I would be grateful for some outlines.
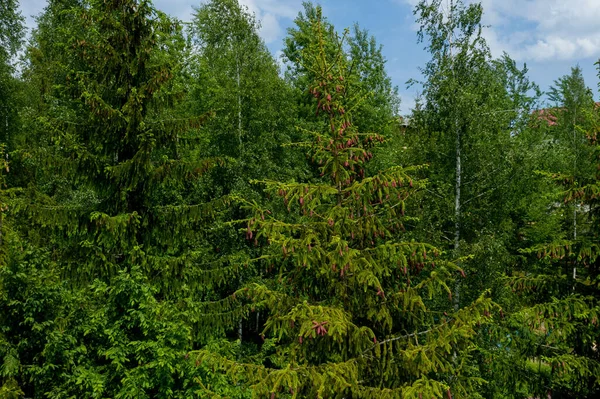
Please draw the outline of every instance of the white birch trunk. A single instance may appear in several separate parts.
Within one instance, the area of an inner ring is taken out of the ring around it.
[[[461,192],[462,176],[461,153],[461,137],[460,130],[457,125],[457,121],[455,121],[456,137],[455,147],[456,163],[455,197],[455,204],[454,208],[455,224],[454,247],[455,254],[458,256],[460,251],[461,216]],[[454,306],[455,310],[458,310],[460,305],[460,279],[457,279],[455,283],[454,302]]]
[[[573,123],[573,144],[574,156],[573,167],[574,165],[573,174],[573,182],[576,183],[577,165],[577,147],[576,126],[577,108],[575,108]],[[576,201],[573,205],[573,240],[575,241],[577,238],[577,205]],[[575,290],[575,282],[577,275],[577,268],[575,262],[573,269],[573,290]]]
[[[237,89],[238,111],[238,130],[239,148],[239,152],[241,156],[242,154],[243,145],[242,140],[242,109],[241,88],[240,65],[239,58],[236,58],[236,71]]]

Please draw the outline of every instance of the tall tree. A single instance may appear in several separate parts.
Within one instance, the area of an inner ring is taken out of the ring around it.
[[[15,58],[23,43],[24,27],[24,19],[18,10],[18,1],[8,0],[0,3],[0,158],[0,273],[4,273],[10,264],[11,252],[20,246],[21,242],[14,237],[14,228],[6,219],[9,208],[10,200],[16,193],[9,188],[6,174],[10,170],[9,161],[9,152],[15,148],[16,135],[20,132],[18,116],[20,101],[20,86],[18,81],[15,77]],[[6,336],[6,318],[11,316],[3,307],[0,319],[0,358],[3,364],[0,374],[0,397],[17,398],[23,395],[19,379],[18,354],[14,347],[10,345],[10,337]],[[0,278],[0,302],[4,303],[6,290]]]
[[[307,87],[324,129],[307,132],[313,139],[306,144],[322,175],[320,182],[302,183],[265,180],[261,182],[270,195],[281,198],[290,214],[281,218],[274,210],[250,202],[246,205],[255,213],[246,223],[246,237],[265,246],[265,251],[256,261],[264,268],[262,278],[248,284],[223,301],[207,305],[207,310],[219,312],[239,308],[249,311],[261,310],[267,314],[263,327],[265,347],[272,348],[269,356],[256,362],[242,362],[204,349],[197,353],[198,362],[226,371],[233,378],[251,386],[254,397],[276,396],[288,391],[292,397],[340,398],[345,397],[412,398],[451,395],[457,397],[477,397],[479,379],[470,371],[471,341],[478,323],[485,323],[493,306],[488,298],[482,297],[463,309],[453,313],[450,300],[440,299],[452,294],[447,285],[456,266],[439,258],[436,249],[428,244],[401,240],[405,202],[423,187],[423,183],[410,177],[417,167],[394,167],[368,175],[364,167],[372,157],[371,148],[383,140],[379,134],[363,133],[355,126],[352,114],[353,94],[357,88],[345,75],[347,71],[346,56],[340,51],[333,57],[327,53],[327,39],[319,7],[310,22],[316,35],[302,52],[301,64],[314,73],[314,81]],[[337,48],[343,47],[338,37]]]
[[[334,26],[324,17],[322,30],[325,41],[324,45],[327,56],[333,58],[341,51],[346,59],[346,78],[352,82],[356,89],[355,95],[362,100],[357,102],[354,113],[355,123],[363,130],[384,133],[388,133],[394,119],[398,114],[400,101],[397,88],[393,86],[385,68],[386,61],[382,51],[382,46],[377,44],[375,38],[357,24],[344,32],[345,39],[343,48],[338,48],[339,44],[336,40],[337,33]],[[311,22],[316,16],[317,7],[310,2],[303,2],[304,11],[299,14],[295,21],[295,27],[288,29],[288,34],[283,51],[287,66],[286,75],[291,84],[297,90],[300,101],[300,112],[305,120],[312,122],[314,113],[311,107],[311,97],[306,95],[304,88],[315,79],[315,73],[301,63],[302,52],[309,46],[317,33]]]
[[[259,200],[264,196],[259,186],[249,184],[252,179],[299,175],[303,174],[306,162],[301,153],[284,146],[297,135],[292,126],[296,116],[295,107],[290,88],[279,75],[279,67],[258,34],[259,25],[254,16],[236,0],[211,0],[197,9],[190,31],[192,53],[190,57],[190,103],[188,108],[194,113],[210,112],[214,116],[203,125],[205,141],[201,148],[208,154],[228,159],[226,165],[212,172],[207,185],[212,192],[242,197],[248,200]],[[230,270],[229,279],[219,286],[219,293],[226,295],[257,274],[253,268],[242,268],[243,259],[251,258],[256,250],[252,244],[240,239],[234,226],[225,220],[247,218],[248,212],[233,203],[227,215],[211,229],[211,242],[215,250],[217,270]],[[236,330],[238,339],[243,343],[237,347],[238,351],[252,350],[252,341],[258,338],[253,323],[243,320],[240,316]]]
[[[422,70],[423,98],[419,101],[412,119],[412,127],[420,142],[413,142],[414,149],[421,155],[420,162],[429,164],[430,189],[433,193],[424,205],[424,230],[437,235],[433,240],[453,249],[456,257],[473,255],[475,261],[463,264],[471,277],[465,287],[473,284],[482,288],[479,282],[493,282],[488,276],[496,276],[501,269],[506,249],[492,244],[499,241],[506,232],[499,229],[505,222],[510,211],[510,197],[495,195],[510,186],[518,171],[513,149],[516,145],[515,136],[533,102],[529,92],[537,89],[526,77],[526,68],[520,71],[508,56],[493,60],[482,34],[482,8],[480,4],[465,4],[459,0],[446,2],[436,0],[420,2],[414,10],[420,24],[419,41],[425,41],[432,58]],[[454,300],[457,307],[461,307],[463,295],[477,295],[478,288],[471,294],[468,288],[463,289],[456,283]],[[486,245],[482,240],[487,236],[493,237]]]
[[[597,309],[597,303],[586,279],[590,272],[594,276],[594,268],[589,266],[588,254],[593,258],[593,251],[584,248],[595,240],[589,224],[595,217],[585,196],[580,192],[583,186],[593,186],[596,164],[593,156],[595,144],[585,139],[593,136],[597,117],[592,99],[576,68],[575,73],[559,79],[551,94],[556,107],[533,111],[527,126],[519,130],[516,136],[521,163],[528,166],[521,169],[528,172],[516,177],[510,189],[516,192],[513,215],[513,239],[510,243],[510,249],[514,254],[503,279],[510,291],[505,291],[502,301],[507,318],[490,331],[490,341],[498,346],[489,346],[484,357],[489,365],[487,379],[494,382],[486,387],[488,397],[516,398],[531,397],[593,397],[595,380],[588,375],[596,373],[597,364],[585,358],[587,351],[581,341],[587,340],[586,323],[593,322]],[[568,102],[577,112],[570,112],[563,102]],[[574,144],[577,144],[578,157],[574,157]],[[577,105],[572,100],[578,97],[582,101]],[[571,376],[567,376],[563,367],[569,369]],[[576,171],[573,162],[577,158]],[[586,277],[579,276],[581,271]]]
[[[593,398],[599,395],[600,358],[596,346],[600,338],[597,325],[600,313],[600,284],[598,213],[598,195],[600,191],[598,169],[598,139],[597,135],[600,118],[594,108],[578,121],[589,128],[584,130],[590,148],[580,151],[577,177],[572,176],[569,164],[565,173],[546,173],[561,188],[557,195],[549,196],[538,220],[533,220],[525,233],[532,238],[538,238],[537,242],[530,239],[530,247],[523,249],[523,260],[507,279],[511,288],[519,294],[523,306],[510,317],[509,329],[511,360],[510,365],[504,364],[504,380],[511,386],[522,386],[529,395],[546,395],[553,398]],[[537,224],[548,226],[547,219],[558,221],[569,220],[564,226],[554,223],[556,231],[540,236]],[[570,202],[579,209],[580,215],[577,219],[577,235],[574,234],[570,210]],[[567,145],[573,144],[569,139]]]
[[[292,168],[288,161],[292,158],[283,151],[282,145],[289,141],[295,116],[294,105],[288,87],[279,75],[279,67],[258,35],[259,24],[249,12],[235,0],[211,0],[197,9],[190,32],[194,51],[190,71],[194,79],[192,96],[196,112],[214,112],[215,116],[205,126],[209,142],[206,148],[216,155],[229,157],[234,162],[224,176],[215,181],[215,185],[223,185],[225,190],[247,190],[248,179],[279,175]]]
[[[12,199],[9,217],[22,223],[23,248],[32,248],[37,257],[16,254],[9,269],[3,270],[1,286],[5,287],[0,305],[9,311],[1,326],[7,339],[4,359],[18,359],[20,388],[27,397],[113,397],[117,398],[190,397],[194,380],[202,371],[193,367],[185,357],[198,333],[195,300],[207,292],[198,260],[205,256],[204,220],[215,208],[194,190],[202,175],[215,161],[200,158],[188,142],[197,140],[204,116],[180,118],[175,107],[184,96],[181,82],[183,38],[179,25],[144,0],[84,1],[54,1],[49,4],[30,49],[27,76],[38,96],[28,116],[31,137],[13,171],[31,178],[23,182],[21,196]],[[21,294],[39,289],[41,280],[22,281],[23,272],[48,276],[50,287],[41,291],[33,309]]]
[[[23,42],[24,32],[24,19],[18,10],[18,2],[15,0],[7,0],[0,4],[0,108],[0,142],[8,145],[17,131],[17,119],[18,111],[16,107],[18,96],[17,97],[18,83],[14,76],[15,70],[15,58]]]
[[[548,95],[549,100],[553,102],[555,107],[552,111],[553,123],[554,128],[549,131],[553,134],[553,139],[565,150],[561,158],[566,164],[558,166],[561,172],[571,174],[573,182],[577,182],[580,175],[589,175],[591,164],[581,163],[590,155],[583,152],[590,152],[590,147],[587,143],[585,132],[590,129],[589,116],[595,106],[591,89],[586,86],[580,66],[571,69],[571,74],[562,77],[555,81]],[[572,204],[572,210],[572,233],[573,239],[577,239],[578,209],[577,204]]]
[[[50,93],[41,86],[42,98],[47,94],[45,112],[36,119],[38,136],[48,136],[41,151],[52,154],[55,174],[70,179],[62,195],[74,195],[73,191],[88,191],[89,201],[81,203],[71,202],[76,211],[88,216],[94,228],[78,230],[69,240],[77,240],[89,234],[97,235],[93,240],[101,240],[103,222],[121,224],[122,231],[113,230],[109,233],[130,235],[125,239],[109,239],[87,249],[94,251],[108,246],[113,255],[88,259],[101,262],[88,270],[95,276],[102,275],[101,271],[115,270],[126,259],[125,254],[139,244],[162,251],[168,245],[170,254],[184,249],[167,241],[173,237],[164,230],[174,197],[180,198],[186,214],[199,207],[182,203],[188,200],[184,179],[196,180],[212,162],[196,158],[187,142],[198,137],[198,127],[206,116],[182,119],[173,114],[173,107],[184,95],[178,80],[183,67],[181,55],[184,43],[179,26],[145,1],[115,0],[107,3],[91,1],[83,6],[76,5],[47,10],[56,14],[51,22],[58,25],[49,28],[65,34],[55,37],[53,43],[40,40],[40,48],[31,48],[32,59],[48,45],[46,56],[52,58],[52,51],[65,50],[56,71],[45,76],[32,62],[31,81],[40,76],[50,79]],[[66,201],[56,192],[45,192],[48,201]],[[53,222],[60,223],[62,215],[59,211]],[[33,212],[46,212],[32,205]],[[83,29],[86,25],[95,26],[95,30]],[[78,273],[86,271],[79,264]],[[167,233],[164,240],[157,235]],[[40,31],[38,37],[48,33]]]

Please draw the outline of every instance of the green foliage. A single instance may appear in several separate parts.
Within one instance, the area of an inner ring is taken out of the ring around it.
[[[428,192],[416,210],[421,220],[414,232],[417,239],[427,239],[445,249],[452,249],[457,257],[469,255],[461,266],[466,270],[467,280],[454,286],[456,306],[461,306],[463,299],[468,303],[478,297],[482,290],[491,289],[495,300],[505,299],[503,284],[497,279],[513,259],[514,233],[515,226],[521,223],[520,210],[515,204],[530,182],[535,165],[526,160],[532,153],[523,145],[521,135],[529,120],[529,113],[539,94],[538,87],[527,79],[527,67],[520,69],[508,55],[493,60],[482,33],[481,17],[483,11],[480,4],[466,4],[461,1],[451,1],[447,7],[441,5],[441,1],[423,2],[416,7],[414,12],[420,25],[419,40],[425,42],[432,57],[422,70],[424,81],[412,81],[423,86],[423,94],[411,118],[410,127],[398,140],[398,146],[403,145],[406,149],[398,152],[412,161],[429,165],[423,176],[428,178]]]
[[[329,62],[333,62],[336,57],[341,56],[345,59],[344,66],[344,76],[354,87],[352,95],[356,97],[355,109],[353,109],[353,123],[363,131],[384,134],[388,133],[394,119],[397,115],[400,102],[397,88],[393,86],[385,68],[385,59],[382,54],[382,48],[370,34],[356,23],[351,30],[345,29],[344,42],[339,42],[334,26],[324,17],[322,29],[324,51]],[[304,126],[309,129],[314,128],[313,124],[320,120],[314,117],[314,113],[311,94],[304,90],[317,79],[316,71],[312,70],[302,63],[302,54],[314,41],[315,36],[319,34],[312,23],[316,17],[318,8],[309,2],[303,2],[304,9],[295,20],[296,27],[288,29],[283,52],[286,68],[286,77],[294,88],[300,104],[299,111],[304,121],[313,123]],[[361,96],[365,99],[358,101]]]
[[[14,78],[15,68],[15,58],[22,45],[24,33],[24,19],[18,10],[18,2],[15,0],[7,0],[0,3],[0,122],[0,141],[5,144],[12,143],[18,131],[15,127],[18,125],[18,118],[19,88],[18,81]]]
[[[8,57],[15,56],[19,49],[22,43],[24,28],[23,24],[24,20],[23,17],[18,10],[18,4],[16,0],[8,0],[3,2],[0,8],[0,42],[1,54],[3,61],[6,61]]]
[[[577,160],[576,164],[564,163],[565,173],[543,173],[543,177],[554,182],[560,189],[559,195],[549,197],[546,201],[556,201],[525,231],[529,236],[529,247],[522,249],[523,261],[506,280],[510,287],[521,297],[522,306],[513,313],[509,322],[514,332],[514,356],[519,356],[517,365],[524,374],[504,371],[504,380],[526,387],[527,393],[540,395],[547,392],[566,398],[590,398],[598,395],[600,361],[596,347],[599,338],[597,324],[600,310],[598,286],[598,180],[597,169],[591,165],[598,164],[596,134],[598,123],[597,111],[592,108],[589,99],[579,103],[568,100],[573,97],[570,93],[585,87],[577,78],[578,72],[575,68],[572,75],[559,80],[561,91],[555,90],[554,94],[563,96],[564,108],[558,110],[556,122],[546,133],[559,143],[558,151],[572,155],[571,160]],[[551,219],[558,230],[540,235],[537,223],[544,223],[543,219]],[[573,142],[580,130],[588,140],[587,146]],[[573,120],[578,110],[580,116]]]
[[[259,182],[272,197],[280,197],[289,213],[287,218],[256,203],[246,203],[255,215],[246,221],[246,238],[265,246],[263,254],[255,260],[262,269],[262,278],[236,291],[230,299],[247,311],[266,313],[262,334],[276,343],[275,350],[266,362],[241,362],[205,349],[197,352],[198,361],[222,370],[236,380],[251,385],[254,398],[288,392],[293,397],[343,397],[349,395],[360,397],[424,397],[451,392],[457,397],[476,397],[480,380],[472,373],[470,357],[475,349],[471,342],[479,324],[486,322],[494,306],[485,295],[458,312],[451,312],[451,302],[439,299],[452,295],[448,286],[451,272],[459,270],[454,264],[446,260],[430,244],[402,241],[401,236],[406,201],[425,185],[409,175],[418,168],[393,167],[368,176],[364,168],[372,156],[370,149],[383,139],[380,135],[360,132],[354,123],[352,113],[357,104],[352,96],[356,86],[345,77],[346,59],[341,51],[332,59],[328,53],[319,8],[316,18],[310,21],[317,37],[303,49],[301,63],[316,79],[308,88],[324,126],[324,130],[306,131],[313,139],[305,144],[323,177],[320,183],[300,183],[265,180]],[[208,305],[207,309],[222,313],[223,307]]]
[[[295,115],[295,107],[289,88],[280,77],[277,64],[258,35],[259,26],[252,15],[235,0],[215,0],[206,3],[197,9],[190,31],[193,53],[190,58],[191,90],[194,102],[188,107],[198,113],[213,112],[214,116],[203,126],[209,137],[205,145],[205,151],[213,155],[230,157],[233,162],[226,168],[218,171],[212,184],[227,193],[233,191],[249,195],[248,181],[255,178],[272,177],[288,174],[297,166],[289,164],[295,154],[283,146],[291,140]]]
[[[206,116],[179,118],[174,107],[186,95],[181,81],[184,41],[178,24],[154,9],[148,1],[119,0],[91,2],[51,2],[42,17],[29,52],[29,62],[25,75],[35,100],[26,111],[31,136],[15,154],[13,174],[32,177],[29,181],[17,178],[11,183],[27,185],[9,199],[10,221],[23,245],[44,254],[34,273],[54,279],[58,297],[44,298],[43,314],[51,319],[31,346],[19,348],[19,336],[8,337],[8,346],[17,348],[2,354],[8,365],[16,350],[24,371],[7,373],[7,389],[17,377],[18,387],[29,397],[104,397],[127,398],[158,397],[190,397],[197,386],[195,378],[206,378],[205,370],[196,369],[186,356],[198,329],[187,313],[186,303],[207,291],[194,290],[202,281],[196,277],[203,271],[193,256],[208,249],[198,230],[226,204],[226,199],[206,203],[194,190],[205,172],[223,160],[201,159],[181,137],[194,138]],[[21,302],[17,283],[3,278],[7,307]],[[21,318],[30,318],[28,308],[14,310],[15,317],[1,324],[16,335]],[[27,266],[18,256],[12,260],[15,270]]]
[[[20,209],[38,225],[55,229],[51,236],[61,254],[66,275],[79,279],[92,279],[96,276],[108,276],[130,265],[140,265],[169,291],[172,284],[167,278],[178,274],[164,267],[174,263],[160,264],[145,257],[158,255],[183,256],[188,250],[197,250],[200,240],[192,233],[201,222],[211,217],[221,203],[197,204],[205,199],[193,194],[192,190],[206,171],[222,161],[215,159],[200,159],[186,140],[199,135],[199,126],[206,116],[178,118],[173,107],[186,95],[177,75],[183,70],[181,55],[185,43],[177,24],[153,9],[148,2],[121,2],[117,1],[62,8],[50,8],[41,20],[58,26],[64,40],[47,42],[45,36],[50,34],[42,23],[37,34],[39,49],[30,51],[34,60],[38,50],[46,57],[56,58],[56,71],[39,71],[34,63],[29,72],[33,85],[38,78],[53,79],[57,82],[46,96],[34,131],[40,139],[29,152],[22,152],[21,165],[25,174],[32,168],[42,168],[45,174],[34,172],[37,202],[22,203]],[[179,224],[191,227],[190,232],[174,241],[172,232],[180,231]],[[25,164],[25,155],[34,159],[30,166]],[[66,53],[60,54],[57,49],[67,49]],[[90,24],[97,29],[83,29]],[[180,279],[187,272],[179,270]]]
[[[283,44],[284,77],[258,34],[260,23],[237,0],[213,0],[200,4],[186,33],[179,22],[155,9],[149,0],[50,0],[33,30],[17,75],[16,60],[23,42],[23,19],[14,0],[5,0],[0,6],[0,398],[350,398],[596,398],[599,394],[600,256],[598,110],[578,68],[556,80],[549,97],[555,107],[536,111],[539,89],[507,54],[493,60],[482,34],[482,5],[459,1],[421,1],[414,11],[431,58],[422,70],[423,96],[411,118],[398,123],[398,94],[385,70],[385,60],[375,38],[356,24],[340,37],[318,7],[306,2]]]

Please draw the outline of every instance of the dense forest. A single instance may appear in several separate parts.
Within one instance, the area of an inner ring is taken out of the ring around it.
[[[528,70],[507,55],[494,59],[482,34],[482,6],[461,1],[423,0],[413,9],[420,41],[430,57],[414,80],[423,90],[410,117],[399,117],[399,94],[388,75],[381,45],[362,27],[336,28],[317,5],[306,2],[284,41],[283,62],[273,57],[258,34],[259,21],[235,0],[211,0],[200,3],[188,24],[155,9],[150,0],[50,0],[28,36],[16,0],[1,0],[0,17],[0,399],[143,398],[375,398],[387,399],[460,398],[600,398],[600,110],[578,67],[556,80],[547,94],[528,78]]]

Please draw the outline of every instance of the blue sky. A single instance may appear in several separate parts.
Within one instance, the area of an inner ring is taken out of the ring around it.
[[[526,63],[529,69],[529,76],[545,91],[559,77],[569,73],[572,66],[578,65],[582,68],[587,85],[597,93],[597,71],[594,64],[600,56],[600,0],[482,0],[484,11],[485,36],[494,56],[500,56],[504,50],[521,64]],[[387,61],[387,70],[402,97],[402,113],[408,113],[418,92],[416,88],[407,89],[406,80],[413,78],[420,78],[419,67],[424,65],[429,57],[423,48],[423,44],[417,44],[416,33],[417,29],[412,11],[418,0],[320,0],[325,16],[341,31],[357,22],[371,33],[383,47],[383,51]],[[278,56],[286,32],[302,7],[302,0],[240,0],[240,3],[248,7],[262,23],[260,34],[273,54]],[[190,21],[194,6],[201,5],[201,0],[153,0],[156,7],[184,21]],[[27,17],[29,27],[34,25],[31,16],[40,14],[47,0],[21,0],[22,13]]]

